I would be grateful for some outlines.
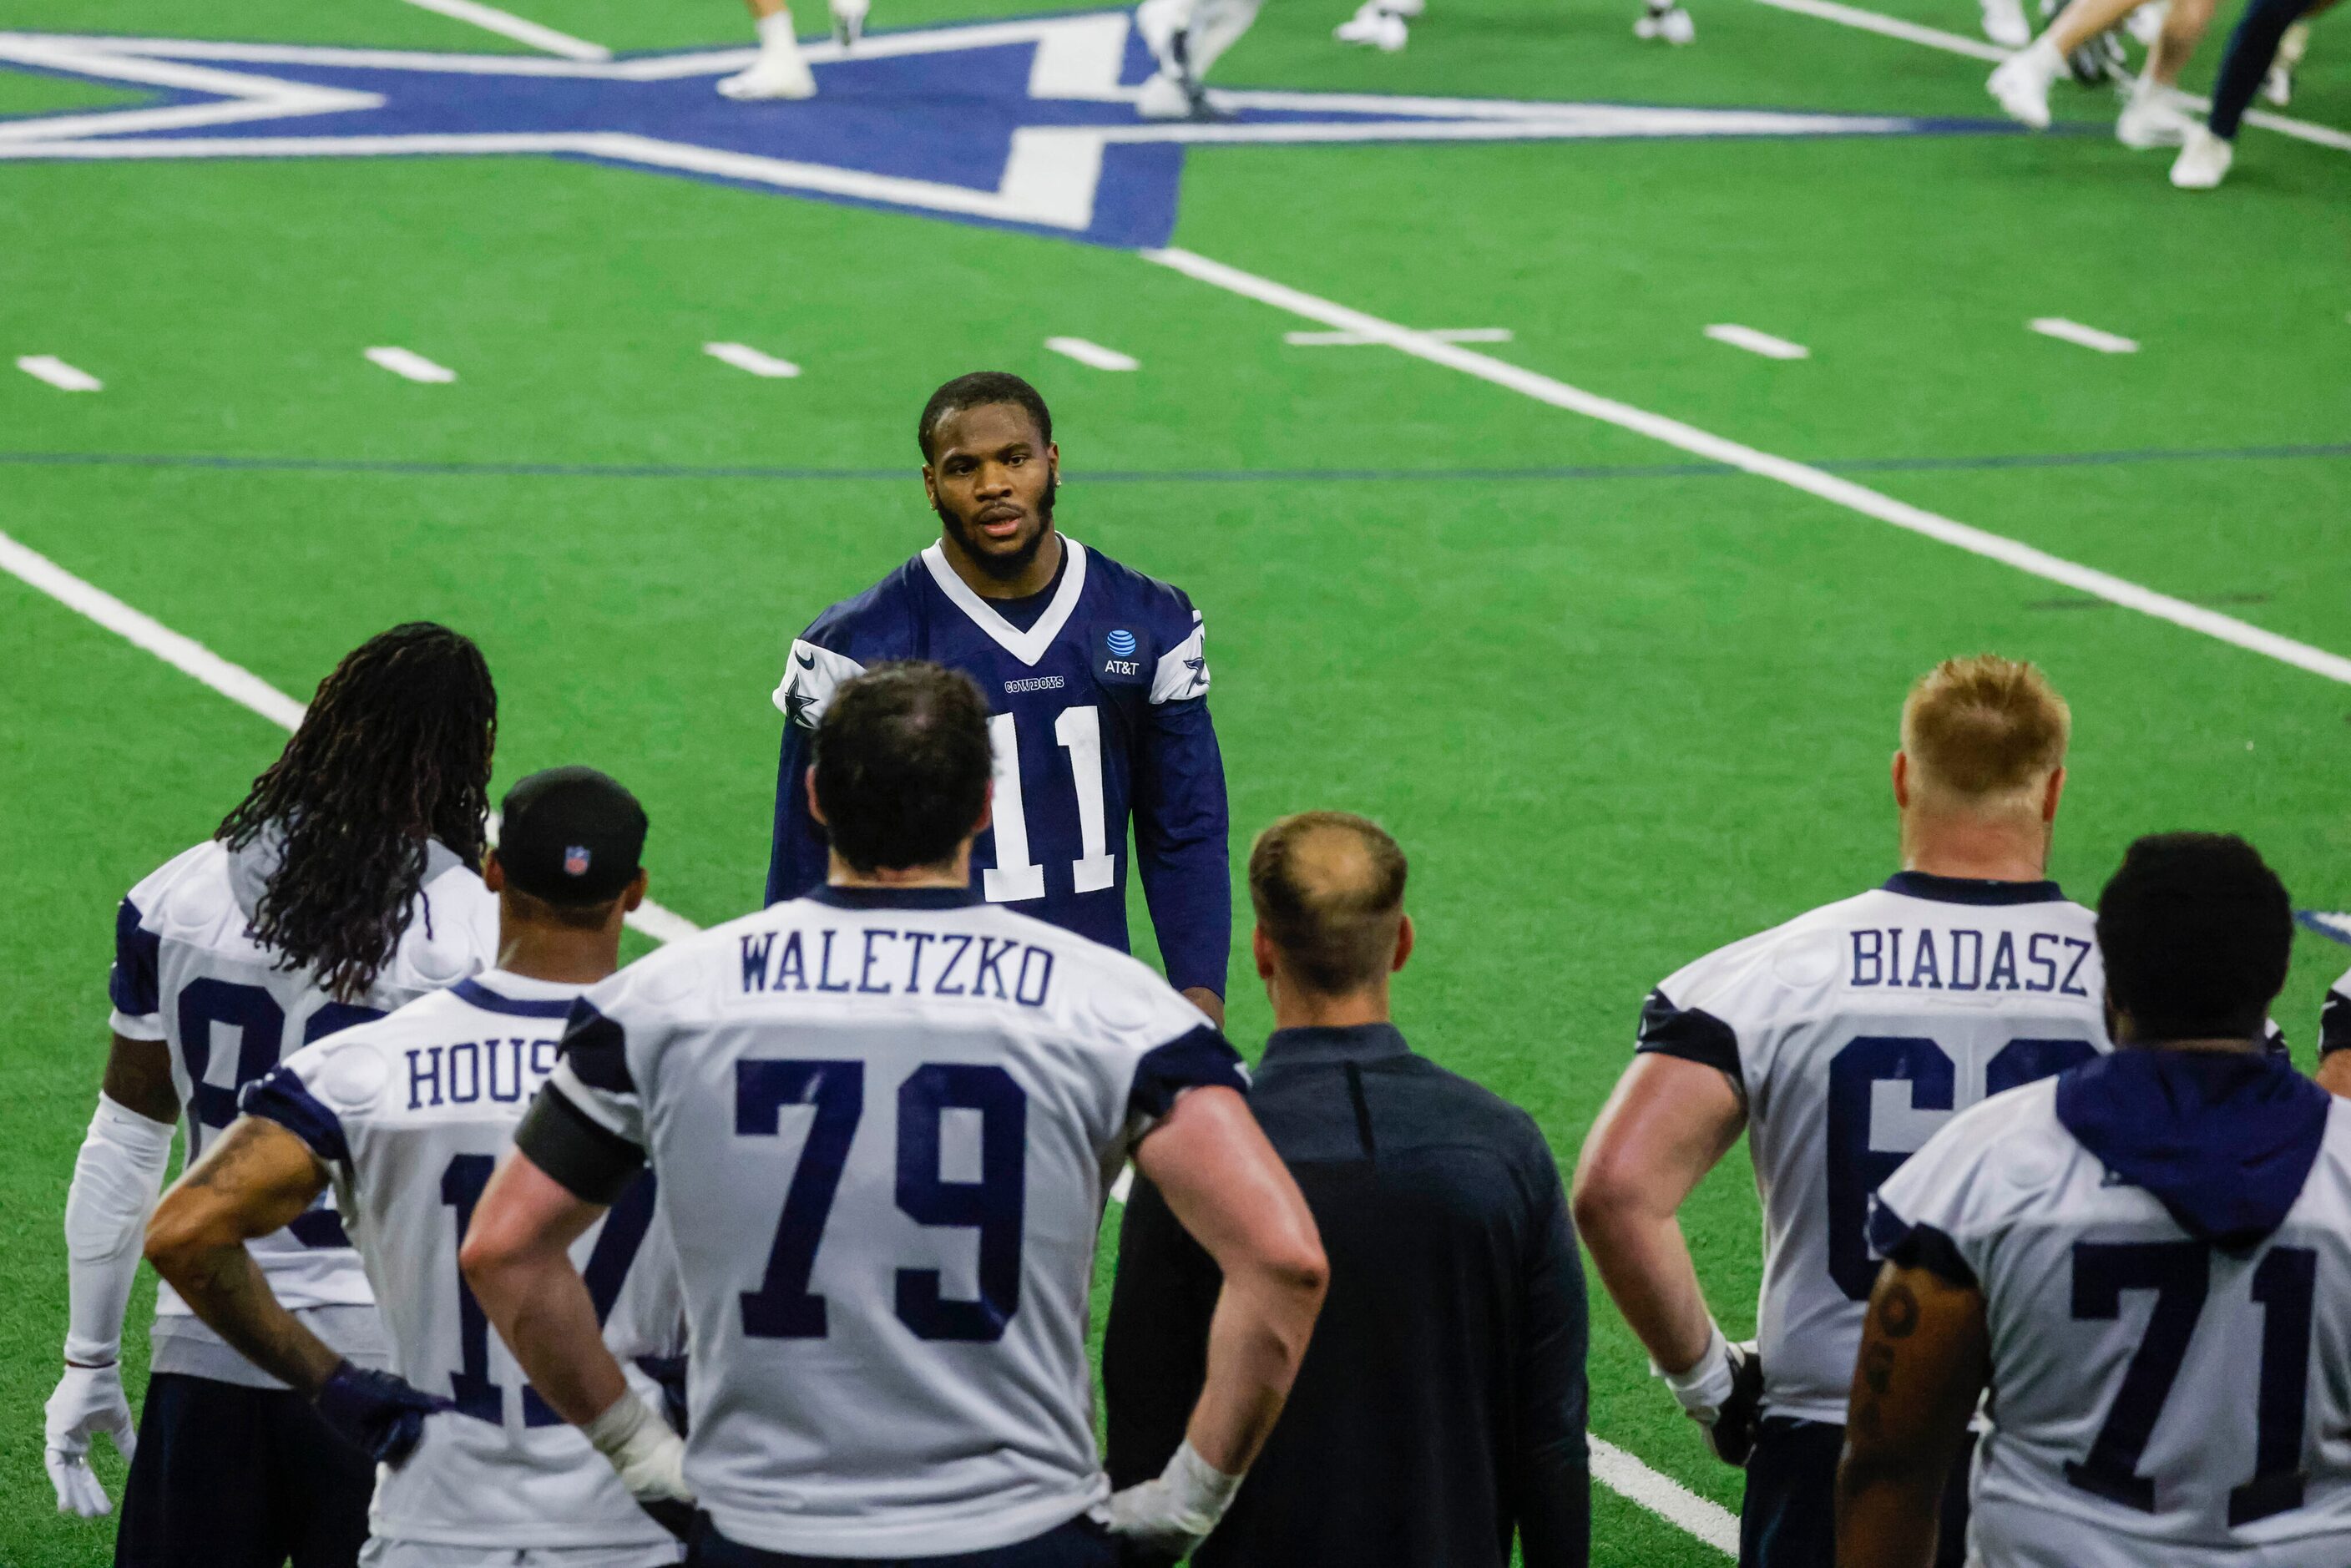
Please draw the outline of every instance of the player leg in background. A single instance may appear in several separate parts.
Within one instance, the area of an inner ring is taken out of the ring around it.
[[[2041,36],[1994,70],[1987,81],[1987,89],[2011,117],[2038,131],[2050,124],[2049,92],[2060,75],[2067,73],[2070,59],[2096,46],[2102,47],[2109,31],[2139,6],[2143,0],[2072,0]],[[2085,75],[2092,68],[2077,65],[2072,68],[2076,78],[2094,81],[2105,68]],[[2197,0],[2209,18],[2210,0]]]
[[[262,1389],[167,1372],[152,1376],[142,1403],[140,1442],[126,1485],[114,1558],[115,1568],[279,1568],[290,1547],[268,1486],[273,1399],[295,1398],[288,1391]],[[353,1523],[364,1537],[368,1492],[361,1492]],[[368,1469],[369,1492],[372,1487],[372,1467],[354,1451],[354,1458]]]
[[[813,76],[798,48],[790,12],[782,0],[746,0],[753,16],[759,40],[759,52],[749,68],[718,81],[717,91],[737,100],[809,99],[817,92]]]
[[[2261,93],[2263,99],[2274,107],[2288,108],[2292,99],[2294,72],[2306,54],[2311,30],[2307,14],[2304,19],[2290,26],[2282,37],[2277,55],[2264,78]]]
[[[1255,20],[1262,0],[1145,0],[1136,10],[1136,24],[1160,67],[1156,74],[1144,83],[1137,97],[1137,112],[1146,120],[1213,119],[1203,79],[1217,59],[1244,35]]]
[[[1843,1426],[1769,1415],[1757,1424],[1754,1446],[1746,1464],[1745,1497],[1740,1512],[1739,1568],[1825,1568],[1835,1562],[1834,1500],[1836,1469],[1844,1433]]]
[[[2194,54],[2212,19],[2217,0],[2168,0],[2159,30],[2148,50],[2145,69],[2133,85],[2116,123],[2116,137],[2125,146],[2138,150],[2182,145],[2196,123],[2177,84],[2179,74]]]
[[[2310,9],[2310,0],[2252,0],[2231,36],[2216,85],[2208,125],[2193,128],[2169,173],[2172,185],[2183,189],[2211,189],[2226,177],[2233,156],[2233,142],[2244,114],[2270,67],[2286,29]]]
[[[1334,29],[1334,37],[1343,42],[1374,47],[1389,53],[1400,51],[1408,40],[1408,22],[1425,13],[1426,0],[1364,0],[1353,16]]]

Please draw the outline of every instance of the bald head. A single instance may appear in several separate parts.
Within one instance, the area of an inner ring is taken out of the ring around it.
[[[1399,961],[1397,946],[1407,868],[1405,855],[1393,838],[1374,822],[1350,813],[1318,810],[1280,819],[1259,836],[1248,864],[1250,894],[1259,926],[1296,983],[1329,997],[1352,994],[1379,982]]]

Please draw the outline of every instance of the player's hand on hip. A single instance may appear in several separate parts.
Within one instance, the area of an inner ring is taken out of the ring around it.
[[[103,1432],[128,1462],[135,1453],[134,1422],[120,1382],[119,1363],[99,1366],[68,1365],[45,1407],[45,1465],[55,1490],[59,1511],[90,1519],[110,1513],[111,1503],[89,1462],[91,1437]]]
[[[603,1454],[636,1502],[672,1532],[686,1539],[693,1526],[695,1497],[683,1474],[685,1443],[653,1406],[632,1388],[582,1430],[600,1453]]]
[[[1113,1535],[1121,1539],[1123,1563],[1175,1563],[1189,1555],[1217,1527],[1243,1478],[1217,1471],[1198,1457],[1187,1440],[1181,1445],[1161,1476],[1113,1493],[1100,1518]]]
[[[422,1438],[427,1416],[455,1408],[453,1402],[418,1390],[390,1372],[360,1368],[344,1359],[314,1399],[320,1416],[340,1434],[381,1463],[396,1468],[407,1458]]]
[[[1705,1429],[1710,1448],[1726,1463],[1743,1469],[1752,1451],[1761,1417],[1763,1370],[1756,1342],[1732,1343],[1710,1322],[1708,1345],[1697,1362],[1681,1373],[1667,1373],[1652,1362],[1653,1372],[1666,1381],[1687,1414]]]

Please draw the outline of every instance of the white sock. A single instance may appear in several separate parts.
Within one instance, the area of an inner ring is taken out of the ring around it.
[[[787,9],[757,19],[757,27],[763,51],[788,52],[797,47],[790,12]]]

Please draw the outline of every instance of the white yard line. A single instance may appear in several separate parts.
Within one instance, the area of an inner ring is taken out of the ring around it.
[[[1768,358],[1783,361],[1802,360],[1810,358],[1810,350],[1803,345],[1745,326],[1725,323],[1708,325],[1704,329],[1704,335],[1711,340]]]
[[[801,372],[799,367],[793,362],[774,357],[744,344],[732,342],[710,342],[704,345],[705,352],[715,359],[757,376],[771,379],[797,378]]]
[[[1780,483],[1866,517],[2100,598],[2336,682],[2351,685],[2351,660],[2011,539],[1920,508],[1808,465],[1761,451],[1678,421],[1577,387],[1178,248],[1141,251],[1143,257],[1205,283],[1338,329],[1364,334],[1413,357],[1457,371],[1552,406],[1644,435],[1697,456]]]
[[[1383,346],[1379,340],[1351,331],[1290,331],[1283,334],[1284,343],[1293,346],[1325,347]],[[1510,329],[1499,328],[1472,328],[1468,329],[1424,329],[1426,335],[1439,341],[1453,342],[1506,342],[1513,340]]]
[[[449,383],[457,380],[456,372],[407,349],[399,347],[371,347],[364,350],[364,357],[380,367],[409,381],[421,383]]]
[[[1756,0],[1761,5],[1993,63],[2006,59],[2011,52],[1989,41],[1917,24],[1833,0]],[[2286,136],[2341,151],[2351,151],[2351,132],[2259,110],[2248,110],[2244,121]],[[2210,99],[2183,94],[2184,100],[2193,108],[2209,109]]]
[[[475,0],[406,0],[410,5],[498,34],[547,53],[575,60],[601,62],[612,58],[612,50]]]
[[[1736,1514],[1652,1469],[1629,1452],[1595,1436],[1588,1435],[1591,1473],[1595,1479],[1725,1554],[1735,1557],[1739,1550],[1739,1521]]]
[[[1348,331],[1290,331],[1284,334],[1284,343],[1293,346],[1334,347],[1380,346],[1380,340]],[[1511,329],[1501,328],[1425,329],[1426,336],[1444,342],[1510,342],[1513,337]]]
[[[19,356],[15,362],[19,370],[60,390],[70,392],[96,392],[101,390],[103,383],[95,376],[58,358],[49,355]]]
[[[305,706],[253,674],[69,572],[40,554],[0,532],[0,569],[273,724],[289,732],[299,727]],[[667,942],[695,934],[700,927],[648,899],[626,919],[629,925],[654,940]]]
[[[2028,329],[2039,334],[2108,354],[2136,353],[2140,346],[2136,340],[2061,318],[2037,318],[2027,322]]]
[[[1126,354],[1080,338],[1061,336],[1045,339],[1045,347],[1081,363],[1100,370],[1114,371],[1133,371],[1140,369],[1140,361]]]

